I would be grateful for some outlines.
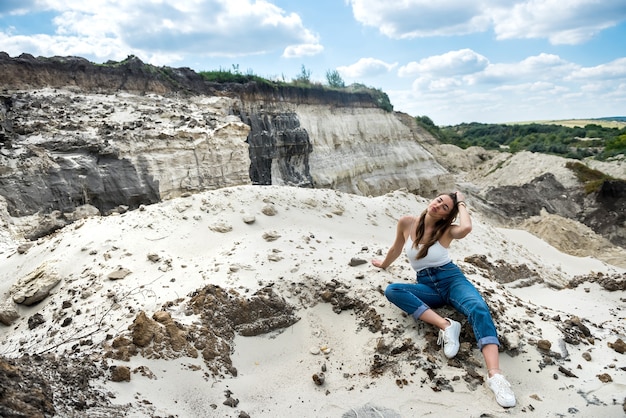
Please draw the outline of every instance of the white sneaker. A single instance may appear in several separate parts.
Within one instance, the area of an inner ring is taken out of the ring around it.
[[[492,377],[487,379],[487,383],[490,389],[494,392],[497,403],[501,406],[507,408],[515,406],[516,402],[515,396],[508,381],[506,379],[502,374],[494,374]]]
[[[451,324],[444,330],[440,330],[439,333],[437,343],[439,345],[443,344],[444,353],[447,358],[453,358],[458,352],[460,347],[459,338],[461,327],[460,323],[445,317]]]

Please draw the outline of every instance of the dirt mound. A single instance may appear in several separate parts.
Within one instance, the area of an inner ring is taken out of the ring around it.
[[[520,224],[521,228],[539,237],[562,252],[579,257],[594,257],[613,265],[626,268],[626,250],[613,244],[605,238],[597,234],[590,228],[579,222],[556,215],[550,214],[543,209],[539,215],[528,218]]]

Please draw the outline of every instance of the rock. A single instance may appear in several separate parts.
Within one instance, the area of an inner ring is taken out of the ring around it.
[[[11,301],[6,302],[0,305],[0,323],[4,325],[9,326],[17,319],[20,317],[14,305]]]
[[[132,273],[130,270],[122,267],[118,267],[118,269],[113,271],[114,272],[109,273],[107,277],[111,280],[118,280],[123,279],[127,276]]]
[[[322,372],[317,373],[313,374],[312,378],[316,385],[320,386],[324,384],[325,380],[325,374]]]
[[[43,263],[35,270],[26,276],[15,282],[9,291],[12,296],[14,302],[20,304],[30,306],[46,298],[50,292],[61,280],[52,266],[47,263]]]
[[[577,378],[577,377],[574,373],[562,366],[560,366],[559,365],[558,370],[566,376],[569,377]]]
[[[266,215],[267,216],[275,216],[277,213],[277,211],[274,205],[272,204],[266,204],[262,209],[262,213]]]
[[[154,263],[159,262],[161,258],[158,254],[154,253],[149,253],[147,256],[148,260],[149,260]]]
[[[228,396],[226,400],[222,403],[225,405],[234,408],[238,405],[239,401],[239,400],[234,398],[230,396]]]
[[[271,242],[276,240],[282,236],[277,232],[275,231],[269,231],[264,233],[263,234],[262,236],[265,241]]]
[[[209,226],[209,229],[215,232],[224,233],[226,233],[232,231],[233,227],[229,224],[225,222],[218,222]]]
[[[618,338],[615,342],[611,343],[612,342],[608,342],[608,346],[617,352],[623,355],[626,351],[626,343],[620,338]]]
[[[28,319],[28,328],[32,330],[33,329],[46,322],[45,321],[44,317],[40,313],[36,313]]]
[[[352,267],[365,264],[367,263],[367,260],[362,259],[358,258],[352,258],[349,263],[349,266],[353,266]]]
[[[33,245],[32,241],[28,243],[20,244],[17,248],[17,250],[18,254],[25,254]]]
[[[145,347],[149,345],[153,338],[155,334],[155,328],[157,325],[155,321],[147,317],[147,315],[143,311],[138,314],[133,323],[131,327],[132,335],[132,341],[136,346],[141,347]]]
[[[537,347],[541,350],[546,351],[550,351],[552,345],[550,341],[542,339],[537,342]]]
[[[591,333],[588,327],[584,325],[579,317],[574,316],[568,320],[570,322],[577,327],[582,332],[584,336],[589,337],[591,336]]]
[[[114,382],[130,382],[131,378],[130,368],[126,366],[113,366],[110,371],[111,375],[110,380]]]
[[[97,207],[88,204],[86,205],[82,205],[75,208],[73,212],[67,213],[64,214],[65,218],[72,222],[82,219],[95,216],[99,216],[100,212]]]

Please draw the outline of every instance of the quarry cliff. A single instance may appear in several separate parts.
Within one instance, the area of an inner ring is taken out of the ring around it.
[[[132,208],[191,193],[244,184],[329,188],[362,195],[379,195],[401,188],[426,196],[454,187],[453,178],[420,143],[420,130],[409,115],[382,110],[371,95],[361,92],[338,91],[315,86],[309,88],[286,86],[271,88],[263,84],[209,83],[191,69],[149,66],[134,57],[118,64],[97,65],[78,57],[36,58],[27,54],[14,58],[0,53],[0,110],[0,191],[7,214],[14,217],[58,211],[68,213],[88,204],[104,214],[121,207]]]

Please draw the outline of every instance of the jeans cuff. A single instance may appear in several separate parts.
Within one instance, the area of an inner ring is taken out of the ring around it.
[[[478,347],[481,352],[483,348],[486,345],[490,344],[494,344],[498,346],[499,348],[500,344],[498,338],[495,336],[488,336],[482,338],[478,340]]]
[[[412,315],[416,320],[427,310],[430,309],[427,305],[423,304],[414,311]]]

